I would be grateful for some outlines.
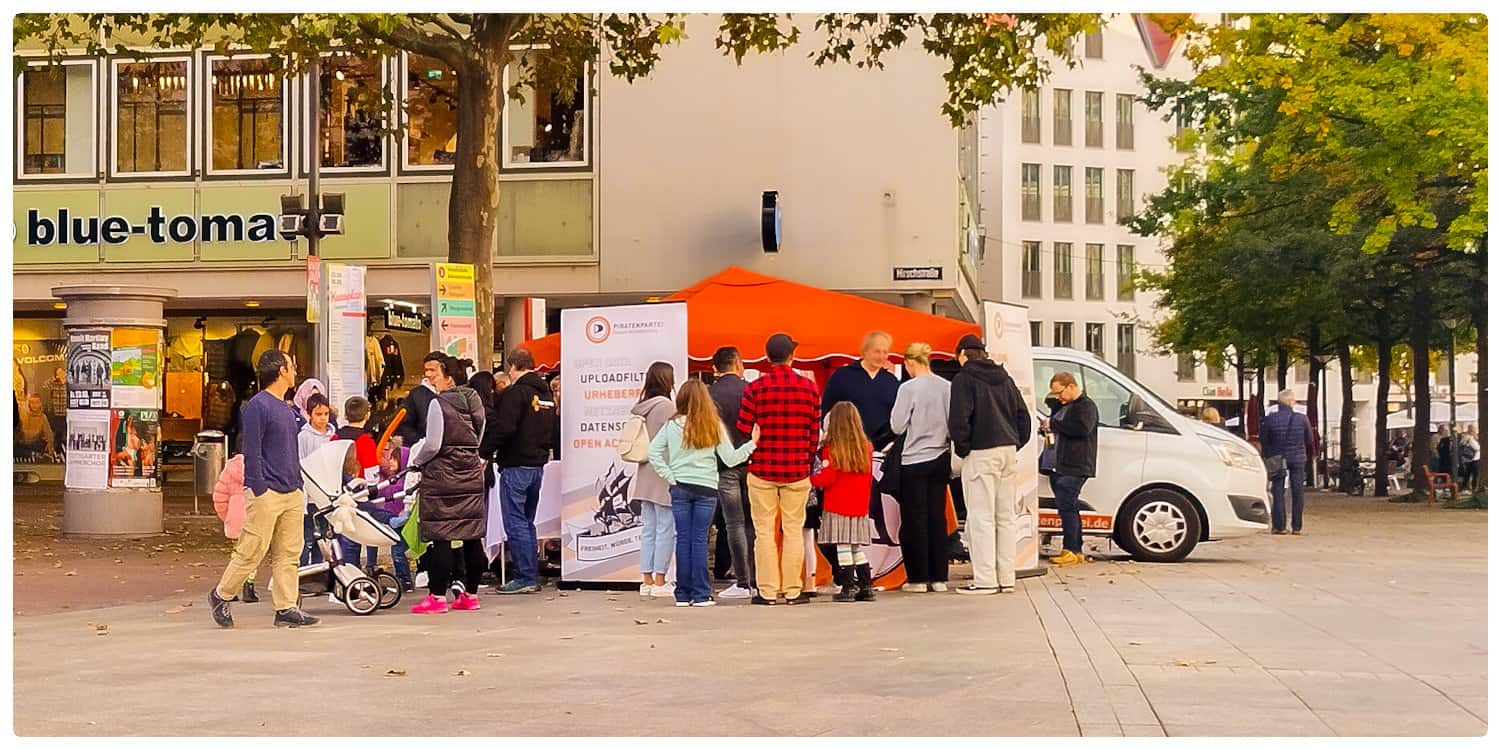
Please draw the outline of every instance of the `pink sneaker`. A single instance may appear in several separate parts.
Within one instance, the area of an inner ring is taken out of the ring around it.
[[[451,606],[452,610],[469,611],[476,611],[481,609],[480,601],[477,596],[465,592],[459,595]]]
[[[411,608],[411,612],[415,614],[436,614],[445,613],[449,610],[449,606],[444,598],[440,598],[429,594],[424,600]]]

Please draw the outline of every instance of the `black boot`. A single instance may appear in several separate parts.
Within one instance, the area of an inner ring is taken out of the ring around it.
[[[239,601],[246,603],[255,603],[259,601],[254,585],[254,581],[246,581],[243,586]]]
[[[840,567],[835,570],[835,581],[840,585],[840,590],[831,598],[835,602],[855,602],[858,590],[853,567]]]
[[[855,600],[860,601],[874,601],[876,597],[875,592],[872,586],[871,571],[869,563],[857,565],[855,572],[857,576],[858,589],[856,595]]]

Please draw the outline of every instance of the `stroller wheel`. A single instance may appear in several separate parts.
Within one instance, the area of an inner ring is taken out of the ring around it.
[[[344,590],[344,604],[351,613],[362,616],[374,613],[379,606],[381,599],[381,589],[372,578],[362,576],[351,582]]]
[[[379,609],[388,609],[397,605],[402,597],[403,591],[402,585],[393,574],[378,569],[373,577],[380,591]]]

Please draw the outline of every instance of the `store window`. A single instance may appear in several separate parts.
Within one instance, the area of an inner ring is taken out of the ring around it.
[[[456,146],[457,120],[457,90],[456,71],[438,59],[418,54],[408,54],[406,60],[404,102],[407,121],[405,163],[412,167],[444,167],[453,165]]]
[[[280,71],[268,58],[209,58],[211,76],[210,97],[209,142],[211,146],[210,170],[216,172],[270,170],[284,170],[285,158],[284,118],[285,84]]]
[[[91,62],[69,62],[56,65],[40,64],[28,67],[20,79],[22,175],[91,176],[95,170],[95,65]]]
[[[560,68],[547,49],[518,50],[519,60],[506,68],[505,86],[507,91],[519,81],[518,91],[520,99],[508,96],[502,126],[506,148],[506,166],[518,168],[538,168],[587,165],[589,102],[587,84],[587,66],[573,73]]]
[[[115,61],[114,67],[115,113],[115,172],[122,174],[186,174],[189,168],[188,108],[189,98],[189,63],[185,58],[144,62]]]
[[[380,168],[385,166],[385,138],[382,132],[385,122],[383,61],[380,57],[341,52],[326,56],[322,64],[319,90],[321,94],[320,110],[323,120],[321,126],[321,166],[327,168]]]

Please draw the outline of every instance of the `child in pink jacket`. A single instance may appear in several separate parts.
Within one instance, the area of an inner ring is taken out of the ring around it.
[[[215,485],[213,493],[213,502],[217,514],[223,523],[226,539],[237,540],[241,534],[246,514],[243,455],[234,455],[226,464]],[[255,577],[253,572],[244,585],[239,599],[243,602],[250,603],[258,602],[258,598],[254,586]]]

